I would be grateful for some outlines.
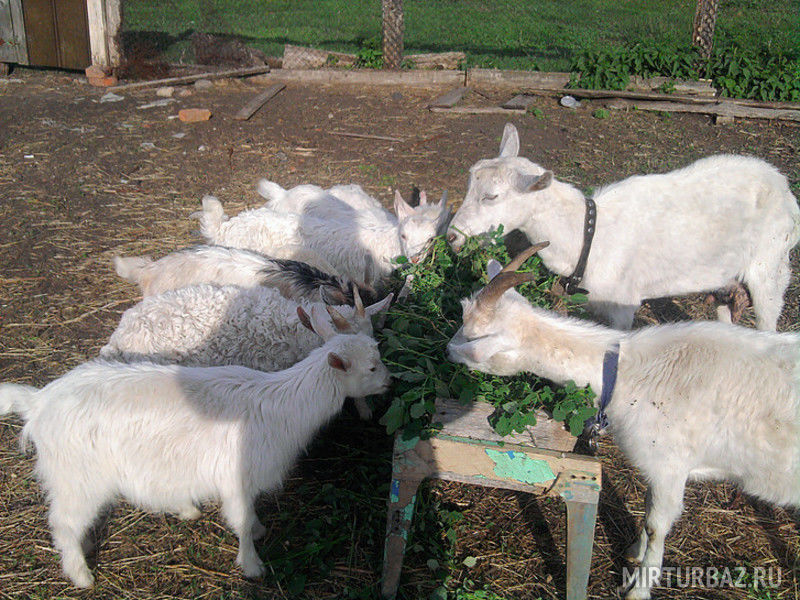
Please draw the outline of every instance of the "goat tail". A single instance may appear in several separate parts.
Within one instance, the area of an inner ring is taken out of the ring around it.
[[[192,215],[200,219],[201,234],[207,239],[213,242],[216,238],[221,224],[227,220],[222,204],[215,196],[207,195],[202,198],[202,210]]]
[[[260,179],[256,187],[257,191],[263,198],[269,202],[272,201],[281,201],[286,197],[287,191],[277,183],[264,179]]]
[[[39,389],[28,385],[10,383],[0,384],[0,416],[15,412],[27,422],[35,405],[34,396]]]
[[[117,275],[126,280],[137,284],[141,278],[141,270],[153,262],[151,258],[146,256],[138,257],[126,257],[114,256],[113,262]]]

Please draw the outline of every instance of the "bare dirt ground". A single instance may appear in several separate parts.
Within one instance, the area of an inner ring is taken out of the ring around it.
[[[152,89],[121,93],[123,101],[100,104],[103,91],[88,87],[78,75],[20,69],[0,87],[0,380],[42,385],[95,355],[114,329],[122,311],[138,300],[136,289],[117,278],[109,264],[112,255],[163,254],[199,241],[191,216],[205,193],[218,194],[229,214],[262,203],[253,186],[263,176],[285,185],[359,183],[388,205],[395,187],[406,193],[414,183],[436,198],[445,188],[456,203],[464,196],[468,167],[478,159],[495,155],[504,122],[513,122],[521,132],[522,154],[555,171],[556,175],[587,191],[635,173],[667,171],[713,153],[749,153],[774,163],[790,178],[796,195],[800,190],[800,127],[755,120],[717,127],[704,116],[628,112],[593,118],[594,104],[570,111],[545,98],[536,103],[542,114],[457,116],[427,112],[425,103],[442,90],[290,85],[247,123],[231,117],[260,87],[251,81],[224,81],[166,106],[141,107],[158,99]],[[270,532],[259,548],[273,570],[261,582],[247,582],[234,566],[236,541],[212,506],[199,522],[185,523],[119,505],[100,534],[96,589],[81,593],[63,580],[47,529],[44,499],[32,473],[33,460],[17,450],[21,423],[15,416],[0,419],[0,598],[375,598],[381,568],[386,486],[365,495],[363,481],[375,476],[389,484],[390,441],[377,423],[362,424],[349,412],[323,432],[276,500],[265,500],[258,512]],[[559,503],[453,484],[431,484],[424,505],[459,511],[451,587],[490,589],[501,598],[563,598],[565,526],[563,508]],[[658,598],[800,598],[798,571],[800,532],[795,515],[740,497],[730,485],[690,485],[686,512],[667,540],[666,566],[779,568],[783,577],[769,597],[740,588],[674,588],[657,590]],[[594,551],[590,598],[610,598],[621,581],[622,553],[643,514],[643,483],[608,440],[602,444],[605,478]],[[423,552],[411,550],[405,564],[402,595],[407,598],[427,597],[436,585]],[[638,322],[712,316],[698,298],[654,303],[640,312]],[[779,329],[798,329],[798,254],[793,255],[793,278]],[[187,125],[172,117],[187,107],[211,108],[213,119]],[[490,89],[468,96],[467,104],[494,105],[511,96]],[[396,137],[396,142],[344,137],[336,131]],[[286,569],[302,572],[304,586],[286,587]],[[338,541],[323,551],[308,546],[332,538]],[[460,563],[467,555],[479,558],[471,570]],[[417,535],[444,535],[442,528]]]

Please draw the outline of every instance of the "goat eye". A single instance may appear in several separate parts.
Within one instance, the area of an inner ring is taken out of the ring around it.
[[[376,371],[376,367],[374,366],[370,368],[371,373],[372,372]]]
[[[497,199],[498,195],[496,194],[492,195],[485,195],[482,199],[483,202],[490,202],[496,199]]]
[[[405,234],[401,234],[401,239],[405,241],[406,239],[407,241],[407,236]]]

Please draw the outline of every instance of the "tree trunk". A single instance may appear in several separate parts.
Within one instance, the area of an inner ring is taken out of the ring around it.
[[[402,0],[382,0],[383,18],[382,38],[383,50],[383,65],[385,69],[390,69],[395,70],[400,68],[404,52],[403,41],[404,25]]]
[[[701,57],[706,61],[710,58],[712,50],[717,12],[719,4],[719,0],[697,0],[696,14],[694,20],[692,42],[694,46],[698,49]]]

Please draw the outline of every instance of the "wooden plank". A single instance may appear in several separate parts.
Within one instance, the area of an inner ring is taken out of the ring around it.
[[[489,69],[469,69],[467,73],[467,86],[489,85],[497,87],[508,87],[512,88],[529,87],[544,89],[562,89],[570,82],[570,73],[556,72],[548,73],[532,71],[520,71]]]
[[[489,422],[489,418],[496,411],[493,406],[485,402],[474,402],[464,405],[453,399],[436,399],[436,411],[432,421],[442,423],[443,427],[440,433],[453,436],[498,442],[506,442],[568,452],[573,451],[578,440],[565,429],[563,422],[553,420],[547,413],[541,410],[536,411],[537,423],[533,426],[527,427],[524,433],[513,432],[505,437],[501,436],[494,431]]]
[[[589,485],[599,490],[601,485],[601,466],[598,459],[574,454],[553,452],[509,444],[501,448],[479,443],[470,444],[439,437],[432,437],[426,442],[430,447],[430,456],[426,458],[430,466],[432,477],[494,487],[501,487],[511,489],[550,488],[558,475],[564,471],[582,473]],[[514,475],[511,470],[499,468],[498,455],[502,458],[507,458],[523,467],[527,463],[539,468],[539,473],[533,472],[529,479],[524,480]],[[422,441],[417,447],[421,457],[427,452]]]
[[[645,101],[628,101],[629,107],[641,110],[668,112],[695,113],[737,118],[756,118],[772,120],[784,120],[800,122],[800,110],[778,109],[773,109],[745,106],[729,101],[710,103],[700,105],[671,102]],[[724,118],[721,122],[725,122]]]
[[[91,64],[89,45],[89,31],[87,25],[87,5],[85,0],[63,0],[54,3],[54,15],[56,31],[56,44],[58,49],[59,67],[83,70]]]
[[[444,108],[432,107],[429,109],[433,112],[439,112],[457,114],[506,114],[511,113],[524,114],[527,112],[522,109],[508,109],[500,107],[460,107]]]
[[[4,5],[0,1],[0,39],[4,39],[4,43],[0,45],[0,61],[23,64],[28,64],[27,41],[24,24],[23,8],[21,0],[12,0]]]
[[[255,96],[233,116],[235,120],[247,120],[251,118],[253,114],[259,110],[263,105],[285,88],[285,84],[279,83],[271,86]]]
[[[464,52],[442,52],[438,53],[409,54],[404,56],[404,62],[410,62],[415,68],[422,69],[440,68],[441,69],[456,69],[466,60],[466,56]]]
[[[280,69],[270,71],[269,75],[256,78],[258,83],[292,82],[340,85],[378,85],[420,86],[425,87],[443,85],[463,85],[465,73],[458,71],[432,70],[414,70],[392,71],[367,70],[323,69]]]
[[[26,0],[22,6],[24,14],[25,29],[27,34],[29,64],[36,66],[43,66],[58,67],[58,51],[56,43],[56,32],[53,6],[49,0]]]
[[[466,85],[475,87],[482,84],[495,87],[520,89],[531,88],[541,90],[561,91],[565,93],[572,74],[564,72],[547,72],[489,69],[468,69],[467,74]],[[714,97],[716,93],[708,81],[694,81],[672,80],[664,77],[644,78],[633,76],[626,91],[639,92],[650,92],[659,90],[667,81],[674,85],[674,91],[682,95],[697,95],[709,97]]]
[[[335,61],[335,65],[340,66],[351,66],[355,64],[357,57],[353,54],[343,53],[298,46],[290,44],[285,44],[284,49],[282,68],[287,69],[307,69],[320,68],[324,66],[333,66],[330,61]]]
[[[463,98],[469,88],[462,86],[453,89],[435,98],[428,104],[428,108],[436,107],[439,108],[451,108]]]
[[[87,0],[87,11],[91,57],[91,64],[106,66],[110,66],[107,42],[107,33],[104,0]]]
[[[262,67],[252,67],[248,68],[219,71],[215,71],[177,77],[131,83],[109,87],[108,90],[116,92],[116,91],[158,86],[190,83],[202,79],[216,79],[230,77],[241,77],[266,73],[271,70],[267,65]]]
[[[108,61],[108,66],[115,67],[121,65],[121,59],[120,36],[122,17],[120,0],[105,0],[106,34],[106,44]]]
[[[522,94],[518,94],[512,98],[502,105],[502,108],[507,109],[518,109],[527,110],[528,106],[535,101],[535,96]]]

